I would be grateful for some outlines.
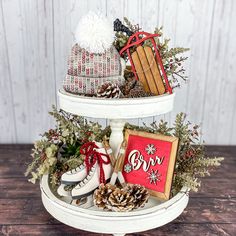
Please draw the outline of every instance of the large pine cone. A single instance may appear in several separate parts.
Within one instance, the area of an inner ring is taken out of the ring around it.
[[[114,185],[109,184],[103,185],[105,184],[100,184],[99,188],[94,192],[94,203],[98,208],[103,209],[107,209],[107,202],[110,195],[116,188]]]
[[[106,83],[105,83],[98,87],[97,93],[97,97],[104,98],[119,98],[121,94],[121,92],[118,85],[117,84],[113,84],[109,82],[108,82]]]
[[[134,198],[129,192],[124,189],[122,189],[116,188],[110,195],[108,199],[108,203],[107,208],[113,211],[120,212],[131,211],[134,207],[135,206],[133,202]]]
[[[148,200],[149,196],[149,194],[147,190],[143,186],[139,185],[129,185],[129,183],[126,187],[122,188],[119,188],[114,185],[109,184],[103,185],[105,184],[101,184],[98,189],[94,192],[94,204],[99,208],[105,210],[109,210],[119,212],[126,212],[141,207],[143,207]]]
[[[134,197],[133,202],[135,206],[134,207],[135,209],[140,207],[144,207],[144,206],[148,200],[149,196],[150,196],[146,188],[143,186],[136,184],[137,185],[132,185],[128,184],[126,187],[126,190]]]

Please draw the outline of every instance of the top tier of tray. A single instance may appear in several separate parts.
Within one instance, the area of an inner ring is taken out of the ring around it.
[[[74,95],[68,93],[63,90],[59,90],[58,95],[60,108],[68,112],[79,115],[84,116],[96,118],[119,119],[123,119],[142,118],[146,117],[159,115],[164,114],[170,112],[173,108],[175,93],[171,94],[165,94],[160,96],[156,96],[141,98],[134,98],[112,99],[108,99],[96,98]]]
[[[175,95],[172,90],[172,81],[168,79],[168,74],[166,70],[173,67],[173,63],[164,63],[161,57],[161,46],[157,38],[162,34],[140,31],[138,26],[131,27],[130,29],[126,26],[117,18],[114,22],[113,27],[106,18],[94,13],[90,13],[79,21],[75,35],[75,43],[72,48],[68,58],[68,63],[67,72],[63,82],[63,88],[58,92],[60,108],[71,113],[94,118],[118,119],[120,120],[149,117],[164,114],[170,112],[173,108],[173,104]]]

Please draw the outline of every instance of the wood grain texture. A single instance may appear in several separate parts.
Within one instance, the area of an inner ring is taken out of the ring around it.
[[[135,70],[138,71],[138,75],[140,73],[140,69],[143,72],[146,78],[146,80],[148,84],[149,90],[147,90],[157,95],[158,93],[158,91],[155,83],[154,78],[150,69],[150,62],[148,60],[147,55],[144,50],[144,47],[142,46],[138,46],[136,50],[142,66],[143,67]]]
[[[31,184],[27,181],[27,178],[21,177],[4,177],[6,176],[0,178],[1,199],[16,199],[35,198],[39,198],[40,196],[39,186]],[[215,198],[216,195],[219,198],[224,198],[228,199],[232,198],[236,198],[236,183],[235,185],[236,178],[226,178],[222,179],[215,177],[217,178],[206,178],[202,180],[202,184],[199,192],[195,193],[191,193],[191,198]]]
[[[135,67],[136,72],[137,70],[138,77],[140,81],[143,85],[144,90],[148,92],[150,92],[150,87],[148,83],[148,78],[146,78],[141,62],[142,60],[139,56],[139,55],[138,51],[134,51],[136,52],[133,52],[131,56]],[[137,48],[142,48],[141,46]]]
[[[213,236],[217,235],[228,236],[234,236],[236,231],[236,168],[236,146],[207,146],[206,150],[209,156],[224,156],[225,160],[221,168],[217,169],[210,177],[203,179],[201,188],[198,193],[190,193],[190,202],[182,215],[172,222],[159,228],[140,233],[128,234],[133,236],[137,235],[141,236],[154,235],[168,236],[181,235],[185,236],[206,235]],[[30,235],[51,235],[59,236],[62,235],[100,235],[92,233],[78,230],[62,224],[56,220],[46,212],[41,201],[39,186],[29,183],[23,175],[25,167],[25,162],[29,162],[32,145],[0,145],[0,187],[1,191],[0,198],[0,235]]]
[[[138,23],[140,28],[145,31],[149,31],[152,32],[156,26],[157,24],[157,16],[156,12],[158,8],[158,1],[154,0],[140,0],[135,2],[129,1],[131,6],[132,6],[132,3],[137,5],[138,8],[136,14],[138,14],[139,15],[135,18],[134,18],[133,22]],[[154,117],[148,117],[146,118],[141,118],[138,120],[138,124],[139,126],[143,126],[143,122],[144,123],[148,125],[154,121]],[[151,7],[146,7],[148,6],[153,6]]]
[[[235,42],[236,30],[234,23],[234,17],[236,13],[236,4],[234,0],[225,1],[217,0],[202,1],[192,0],[123,0],[119,1],[113,0],[86,1],[82,0],[70,0],[66,1],[60,0],[39,1],[0,0],[0,99],[0,126],[1,130],[0,143],[22,143],[33,142],[46,129],[53,125],[53,120],[46,114],[53,104],[57,104],[56,93],[66,73],[67,58],[74,40],[74,31],[79,18],[90,10],[100,11],[106,15],[111,21],[126,16],[134,22],[139,23],[142,30],[153,31],[156,26],[164,25],[164,36],[171,39],[171,46],[179,46],[190,47],[189,60],[186,64],[187,73],[190,78],[189,83],[183,85],[181,90],[177,89],[176,99],[173,112],[162,116],[131,120],[131,122],[140,125],[144,122],[148,124],[155,120],[162,118],[172,123],[177,113],[181,111],[188,113],[190,121],[203,124],[203,139],[209,144],[236,144],[236,100],[235,96],[236,84],[234,79],[236,75],[236,68],[234,64],[236,52],[236,46]],[[104,126],[110,123],[102,119],[98,121]]]
[[[221,144],[231,143],[231,136],[226,134],[231,130],[230,125],[225,126],[222,119],[226,118],[230,121],[232,121],[233,109],[235,103],[234,99],[229,99],[236,90],[236,82],[231,83],[229,78],[231,75],[228,70],[225,70],[228,66],[232,59],[228,54],[232,50],[235,54],[236,50],[232,46],[231,37],[235,37],[236,34],[232,28],[233,27],[231,22],[234,17],[233,12],[233,5],[231,1],[216,1],[214,8],[215,10],[212,19],[211,42],[209,46],[208,63],[204,93],[204,101],[202,113],[202,121],[203,129],[211,141],[217,143],[223,135],[225,137]],[[213,133],[218,124],[223,129],[219,129],[218,136]],[[229,34],[234,34],[229,38],[221,36],[226,35]],[[219,16],[225,21],[219,21]],[[211,85],[216,84],[215,87]]]
[[[189,84],[188,95],[187,112],[189,113],[189,117],[193,122],[202,123],[202,110],[205,102],[204,91],[205,86],[207,79],[207,74],[209,62],[209,48],[211,44],[212,37],[212,27],[213,17],[215,8],[215,1],[211,0],[203,3],[197,2],[195,6],[195,16],[193,25],[194,31],[192,42],[197,45],[191,50],[192,56],[193,54],[191,63],[192,65],[190,76],[192,79]],[[208,65],[203,68],[203,64]],[[203,20],[203,16],[205,16]]]
[[[2,1],[2,4],[8,48],[9,66],[11,73],[15,118],[16,122],[16,142],[26,142],[31,139],[35,139],[41,133],[52,125],[51,117],[47,117],[47,113],[53,103],[55,103],[56,95],[54,76],[53,43],[53,30],[51,5],[51,1],[40,2],[9,0],[11,1]]]
[[[6,39],[7,53],[6,58],[8,58],[8,69],[10,73],[9,76],[10,76],[9,81],[12,87],[12,98],[13,104],[8,108],[14,109],[15,117],[16,134],[16,138],[15,142],[19,141],[19,137],[22,129],[25,132],[21,139],[29,139],[29,131],[28,133],[29,126],[27,125],[29,117],[26,117],[27,104],[27,99],[26,84],[24,78],[24,64],[22,59],[24,51],[22,45],[23,41],[21,28],[23,29],[22,25],[20,9],[20,1],[1,1],[2,9],[2,14],[4,19],[5,39]],[[10,130],[7,132],[11,132]]]
[[[13,100],[13,96],[11,76],[11,72],[9,67],[8,48],[6,37],[5,22],[3,12],[2,3],[0,0],[0,92],[0,110],[1,108],[0,117],[0,128],[2,134],[4,134],[0,136],[0,141],[1,143],[5,142],[14,143],[16,142],[16,127],[15,114]]]
[[[161,0],[159,1],[158,20],[158,27],[164,26],[164,34],[162,37],[162,39],[166,38],[170,38],[171,39],[170,44],[171,47],[174,47],[176,45],[175,42],[175,38],[176,34],[175,33],[177,29],[177,24],[176,20],[178,15],[178,7],[177,9],[178,3],[180,1],[170,1],[172,0],[162,1]],[[163,115],[164,120],[168,122],[171,122],[171,113],[169,113]],[[176,103],[173,105],[176,106]],[[184,108],[181,110],[184,111]],[[158,117],[155,119],[158,120]]]
[[[181,216],[173,222],[197,223],[195,224],[210,223],[225,223],[236,224],[236,199],[221,199],[215,198],[211,199],[199,198],[192,198],[189,203],[188,206]],[[20,224],[28,225],[35,224],[51,224],[57,222],[57,220],[47,213],[44,208],[40,198],[37,199],[33,198],[29,198],[27,199],[0,199],[0,203],[1,209],[0,215],[1,225]]]
[[[146,46],[144,48],[146,56],[148,60],[153,77],[156,86],[158,91],[158,95],[159,93],[160,95],[165,93],[165,88],[160,72],[158,65],[157,65],[155,57],[151,48]]]
[[[219,101],[217,125],[223,128],[219,129],[219,130],[216,136],[216,143],[228,144],[235,145],[236,139],[236,126],[235,122],[236,116],[236,100],[233,96],[236,91],[236,84],[235,80],[230,79],[236,72],[236,68],[233,63],[236,58],[236,47],[234,47],[234,40],[233,40],[236,36],[236,30],[231,30],[235,28],[235,25],[233,24],[234,20],[228,21],[226,26],[229,32],[224,31],[219,33],[228,35],[227,39],[225,38],[219,41],[219,48],[223,43],[224,49],[220,51],[224,51],[224,57],[223,69],[220,73],[221,79],[221,85],[222,85],[220,93],[220,101]],[[230,17],[230,19],[234,18],[236,10],[236,2],[232,0],[229,8],[228,3],[224,2],[226,6],[222,6],[224,11],[228,11],[228,17],[226,12],[221,14],[226,18]],[[221,139],[224,135],[225,139],[222,143]],[[222,57],[219,52],[217,59]],[[224,124],[228,121],[228,125]]]
[[[175,104],[174,108],[169,117],[169,122],[173,123],[177,114],[183,111],[189,113],[187,109],[188,97],[188,93],[189,87],[193,78],[191,72],[191,64],[194,56],[192,52],[193,36],[195,30],[194,25],[194,21],[196,17],[196,0],[182,0],[184,1],[179,1],[175,7],[177,8],[177,12],[175,12],[175,20],[172,24],[174,28],[170,29],[169,33],[173,32],[175,34],[171,36],[171,40],[170,42],[172,46],[178,46],[183,47],[190,48],[190,51],[185,54],[190,58],[184,64],[186,69],[186,73],[191,79],[185,82],[183,80],[181,83],[181,89],[176,89],[176,93]],[[167,24],[164,21],[162,25]],[[166,32],[165,35],[170,36]],[[197,20],[202,20],[201,18]],[[175,26],[176,28],[174,32]],[[181,25],[181,27],[178,26]]]
[[[197,224],[171,223],[167,225],[169,226],[164,226],[160,228],[140,233],[128,234],[125,236],[167,236],[165,235],[171,236],[182,235],[180,236],[201,235],[205,235],[207,231],[207,236],[214,236],[218,235],[223,236],[233,236],[235,233],[235,229],[228,224]],[[75,235],[88,236],[98,236],[99,234],[74,229],[68,226],[60,224],[56,224],[52,225],[8,225],[0,226],[0,232],[4,235],[10,235],[8,236],[16,235],[20,235],[31,236],[36,235],[65,236],[71,236]]]

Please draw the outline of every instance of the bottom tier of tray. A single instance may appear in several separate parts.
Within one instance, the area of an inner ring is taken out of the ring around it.
[[[46,209],[54,218],[67,225],[87,231],[99,233],[104,233],[116,235],[124,235],[127,233],[139,232],[159,227],[170,222],[179,216],[187,206],[189,200],[188,189],[184,187],[181,190],[178,194],[168,201],[164,202],[160,202],[151,197],[145,207],[131,212],[112,212],[102,211],[93,206],[87,209],[77,206],[72,205],[56,197],[51,190],[48,183],[48,175],[44,175],[41,182],[41,194],[43,203]]]

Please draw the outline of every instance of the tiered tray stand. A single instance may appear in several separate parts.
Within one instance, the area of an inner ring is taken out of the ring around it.
[[[63,223],[76,228],[88,231],[100,233],[106,233],[116,235],[124,235],[127,233],[139,232],[159,227],[170,222],[179,216],[183,211],[189,202],[188,189],[184,187],[179,193],[168,201],[161,202],[152,197],[144,208],[129,212],[122,213],[118,212],[108,212],[99,210],[94,206],[86,209],[81,207],[72,205],[54,195],[51,190],[48,183],[48,176],[46,175],[42,178],[41,185],[42,201],[47,211],[55,218]],[[141,118],[163,114],[170,112],[173,108],[174,98],[175,94],[143,98],[129,99],[101,99],[71,95],[60,89],[58,95],[60,108],[68,112],[88,117],[109,119],[112,132],[110,139],[110,145],[116,154],[123,139],[123,129],[127,119]]]

